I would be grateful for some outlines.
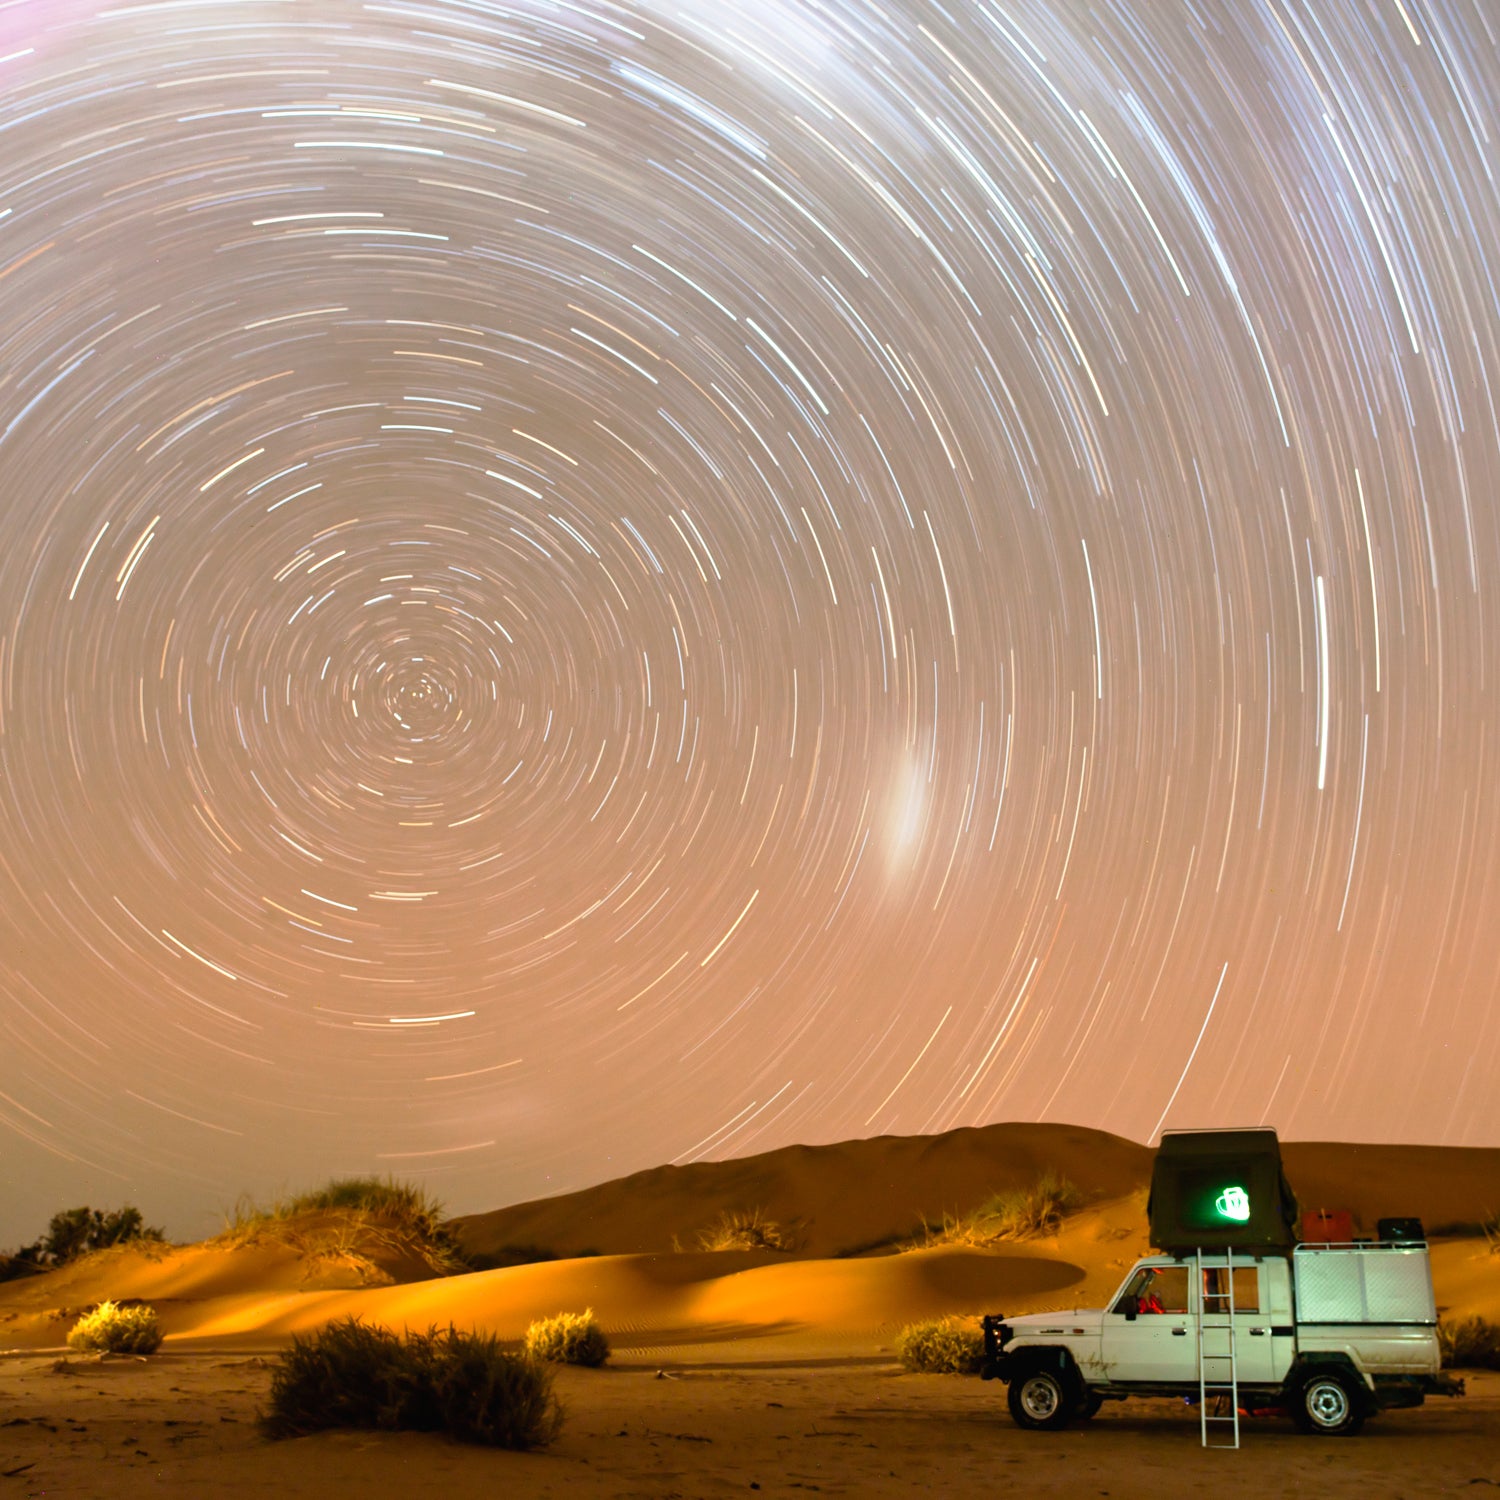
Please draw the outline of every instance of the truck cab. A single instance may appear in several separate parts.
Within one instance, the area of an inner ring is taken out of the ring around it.
[[[1109,1304],[1101,1321],[1101,1365],[1105,1380],[1197,1382],[1199,1355],[1197,1331],[1201,1323],[1215,1349],[1222,1346],[1227,1355],[1231,1320],[1241,1385],[1279,1385],[1291,1364],[1293,1338],[1291,1299],[1285,1261],[1235,1256],[1231,1265],[1220,1263],[1201,1268],[1175,1257],[1157,1256],[1137,1264]]]

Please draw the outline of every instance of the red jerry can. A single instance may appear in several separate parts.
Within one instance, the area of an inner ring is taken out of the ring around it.
[[[1349,1244],[1355,1239],[1352,1212],[1347,1209],[1318,1209],[1304,1210],[1301,1217],[1301,1240],[1306,1243],[1322,1243]]]

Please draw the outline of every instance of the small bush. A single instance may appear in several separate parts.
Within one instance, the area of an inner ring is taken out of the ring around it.
[[[778,1223],[765,1217],[763,1210],[757,1208],[750,1211],[724,1211],[716,1222],[699,1233],[699,1247],[706,1251],[753,1250],[792,1251],[795,1247],[795,1237]]]
[[[105,1300],[93,1310],[79,1319],[67,1336],[67,1345],[75,1351],[138,1355],[149,1355],[159,1348],[163,1338],[154,1309],[144,1304],[121,1305]]]
[[[524,1343],[525,1353],[532,1358],[545,1361],[565,1363],[595,1368],[602,1366],[610,1358],[610,1345],[592,1310],[588,1309],[583,1313],[564,1313],[531,1323],[526,1332]]]
[[[503,1350],[495,1337],[457,1331],[397,1334],[350,1318],[331,1324],[310,1337],[295,1337],[271,1375],[270,1410],[263,1423],[271,1438],[285,1438],[333,1428],[444,1431],[457,1440],[522,1450],[545,1445],[555,1437],[562,1421],[549,1369],[539,1361]]]
[[[952,1244],[983,1248],[996,1243],[1034,1238],[1055,1232],[1066,1215],[1082,1203],[1082,1195],[1073,1183],[1049,1169],[1031,1186],[997,1193],[976,1209],[964,1216],[945,1215],[941,1225],[928,1227],[922,1241],[908,1248],[924,1248]]]
[[[896,1352],[904,1368],[912,1372],[976,1374],[984,1361],[983,1333],[970,1322],[951,1317],[905,1326],[895,1340]]]
[[[450,1331],[433,1366],[433,1392],[444,1431],[457,1440],[513,1449],[525,1449],[546,1444],[556,1437],[563,1415],[552,1389],[550,1369],[539,1361],[501,1350],[495,1338]]]
[[[1453,1322],[1439,1321],[1438,1333],[1443,1367],[1500,1369],[1500,1326],[1475,1315]]]

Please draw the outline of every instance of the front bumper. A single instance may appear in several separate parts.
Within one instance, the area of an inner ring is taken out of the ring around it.
[[[983,1380],[1001,1379],[1007,1381],[1010,1377],[1010,1360],[1003,1347],[1011,1335],[1010,1329],[1004,1324],[1003,1315],[986,1315],[981,1319],[984,1347],[984,1360],[979,1373]]]

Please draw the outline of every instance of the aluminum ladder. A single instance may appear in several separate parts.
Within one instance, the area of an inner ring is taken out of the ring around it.
[[[1206,1254],[1200,1247],[1194,1257],[1199,1304],[1197,1324],[1200,1426],[1202,1447],[1239,1449],[1240,1439],[1233,1264],[1232,1249],[1217,1255]],[[1209,1272],[1222,1272],[1222,1285],[1213,1291],[1209,1287]],[[1227,1414],[1210,1410],[1227,1401]]]

